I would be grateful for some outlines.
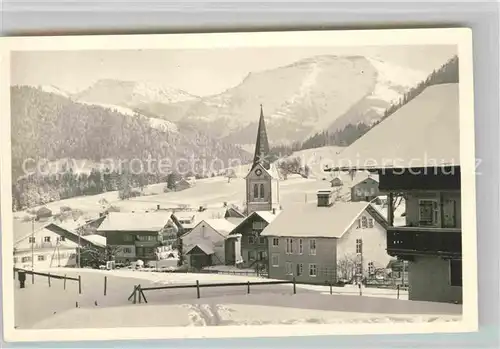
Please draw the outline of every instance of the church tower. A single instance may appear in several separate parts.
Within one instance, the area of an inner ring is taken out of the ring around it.
[[[278,173],[275,168],[271,163],[271,156],[265,123],[262,105],[261,104],[260,117],[258,127],[256,143],[254,156],[251,168],[246,178],[246,213],[249,214],[255,211],[271,211],[279,208],[279,178]]]

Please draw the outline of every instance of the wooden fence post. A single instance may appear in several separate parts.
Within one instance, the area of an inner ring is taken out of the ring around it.
[[[81,275],[78,276],[78,280],[79,294],[83,293],[82,292],[81,281]]]
[[[35,280],[34,276],[35,276],[33,272],[31,273],[32,277],[32,284],[34,284],[34,278]]]
[[[334,294],[333,293],[332,290],[333,292],[332,287],[332,282],[330,282],[330,295]]]
[[[294,276],[293,279],[293,294],[296,294],[296,281]]]
[[[401,286],[397,285],[397,299],[401,298],[400,297],[400,287]]]
[[[197,293],[197,297],[199,300],[200,296],[200,291],[199,280],[196,280]]]
[[[50,271],[48,274],[48,284],[50,288],[51,286],[51,282]]]
[[[136,304],[137,300],[137,292],[138,286],[136,286],[138,285],[134,286],[133,299],[133,304]]]
[[[106,296],[107,292],[107,276],[105,276],[104,279],[104,296]]]
[[[63,281],[64,286],[64,290],[66,290],[66,286],[67,278],[66,280],[67,275],[65,273],[64,279],[64,283]]]
[[[358,284],[359,288],[359,295],[362,296],[362,284],[360,283]]]
[[[140,283],[137,288],[137,291],[139,299],[139,303],[141,303],[141,298],[142,300],[141,293],[142,290],[141,289]]]
[[[248,281],[247,284],[247,293],[250,294],[250,281]]]

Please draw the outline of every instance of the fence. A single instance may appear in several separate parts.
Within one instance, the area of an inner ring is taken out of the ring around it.
[[[196,284],[192,285],[175,285],[165,286],[143,287],[142,288],[140,284],[135,286],[134,287],[133,291],[128,298],[128,301],[133,301],[133,304],[141,303],[143,299],[145,303],[148,303],[144,293],[144,291],[164,290],[169,289],[177,289],[196,288],[197,299],[201,298],[201,288],[218,287],[243,286],[247,286],[247,294],[251,294],[250,293],[251,286],[273,285],[286,284],[293,284],[293,294],[296,294],[296,284],[295,279],[291,280],[279,281],[249,282],[251,281],[244,282],[226,283],[222,283],[200,284],[198,280],[196,280]]]
[[[246,271],[240,270],[225,270],[207,269],[203,269],[199,272],[202,273],[215,274],[228,275],[249,276],[263,277],[267,277],[267,273],[263,273],[263,272],[260,273],[253,270],[244,270]]]
[[[71,277],[48,273],[36,272],[31,270],[27,270],[18,268],[14,268],[14,280],[16,271],[18,274],[23,273],[27,274],[32,276],[32,284],[36,283],[35,282],[35,280],[34,275],[47,277],[49,287],[51,287],[51,279],[60,279],[64,280],[64,289],[66,289],[66,282],[67,280],[74,281],[78,282],[79,295],[80,294],[82,293],[81,280],[81,276],[78,276],[78,278]]]

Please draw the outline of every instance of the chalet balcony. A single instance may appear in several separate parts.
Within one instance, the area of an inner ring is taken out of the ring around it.
[[[461,238],[461,228],[441,228],[405,227],[389,227],[387,230],[387,250],[389,255],[394,256],[398,256],[402,258],[420,255],[432,255],[450,258],[454,257],[461,258],[462,253]]]

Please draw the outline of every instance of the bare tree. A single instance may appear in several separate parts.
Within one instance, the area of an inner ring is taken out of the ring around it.
[[[302,167],[301,161],[299,157],[295,157],[289,158],[283,160],[278,163],[278,168],[286,181],[288,175],[293,174],[297,174],[307,179],[310,172],[310,168],[306,165]]]
[[[347,254],[337,260],[337,279],[342,280],[351,281],[354,277],[356,273],[356,264],[357,260],[355,254]]]

